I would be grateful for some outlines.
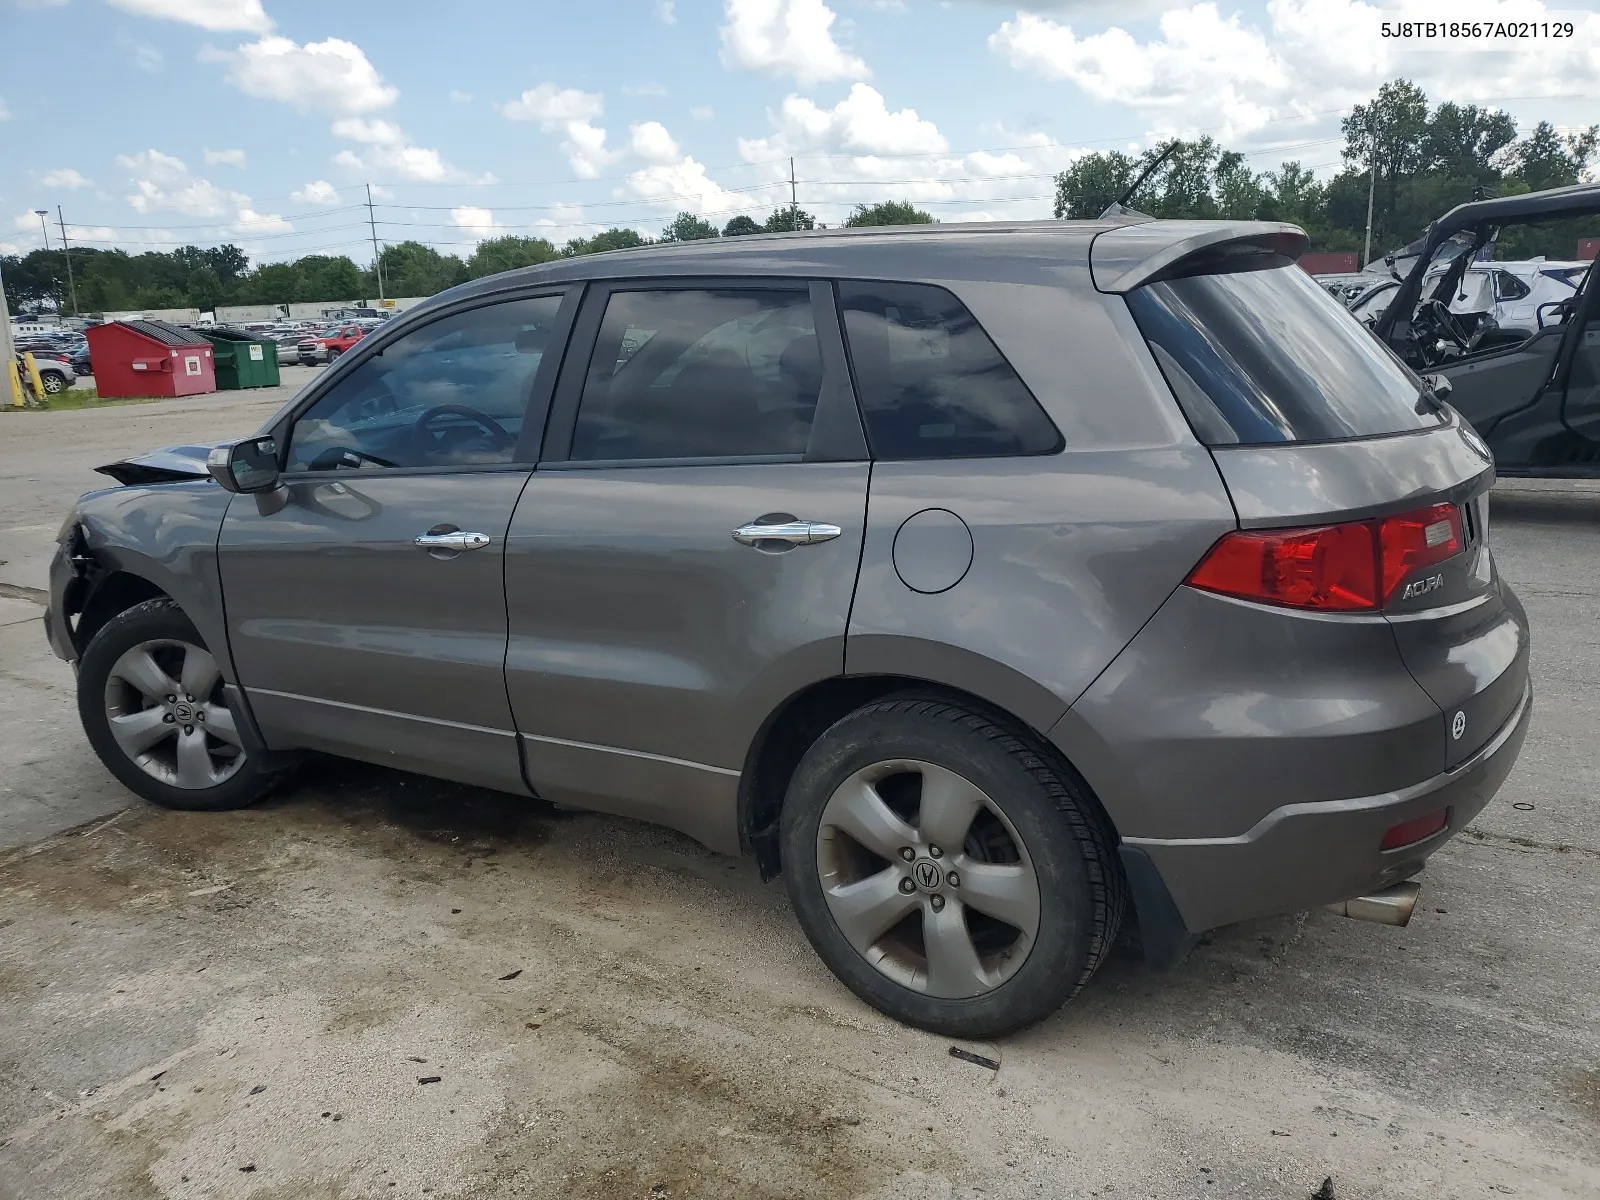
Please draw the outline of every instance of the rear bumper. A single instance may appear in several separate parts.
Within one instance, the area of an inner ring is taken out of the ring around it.
[[[1251,918],[1314,907],[1373,892],[1414,875],[1434,852],[1478,815],[1500,788],[1517,760],[1532,713],[1531,683],[1526,683],[1518,706],[1485,745],[1456,768],[1396,791],[1350,799],[1285,805],[1270,812],[1244,833],[1233,837],[1173,839],[1126,837],[1123,846],[1148,857],[1186,930],[1191,934]],[[1422,841],[1387,852],[1378,849],[1385,832],[1396,824],[1449,808],[1447,828]]]

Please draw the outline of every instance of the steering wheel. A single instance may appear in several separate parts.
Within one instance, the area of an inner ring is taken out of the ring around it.
[[[1431,299],[1423,303],[1422,312],[1427,314],[1442,334],[1464,352],[1470,348],[1470,339],[1458,323],[1446,304],[1442,300]]]
[[[413,441],[416,457],[421,461],[439,453],[446,448],[439,436],[432,428],[433,423],[443,417],[450,416],[463,418],[479,426],[489,438],[493,450],[497,452],[510,451],[516,439],[491,416],[469,406],[458,404],[441,404],[428,409],[421,414],[413,429]]]

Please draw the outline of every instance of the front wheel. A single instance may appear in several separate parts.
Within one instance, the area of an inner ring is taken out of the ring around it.
[[[327,359],[330,364],[337,360],[341,356],[342,352],[339,348],[335,347],[329,349]]]
[[[990,1038],[1023,1028],[1050,1015],[1082,987],[1113,944],[1124,907],[1124,883],[1113,852],[1114,837],[1083,785],[1009,729],[979,712],[934,698],[894,697],[861,708],[833,725],[806,753],[790,782],[780,824],[786,884],[799,921],[816,950],[838,978],[866,1003],[905,1023],[959,1038]]]
[[[55,395],[65,390],[67,386],[65,376],[55,371],[44,371],[40,373],[40,378],[44,391],[47,395]]]
[[[139,796],[164,807],[188,810],[221,810],[243,807],[265,796],[278,777],[261,769],[246,751],[227,701],[219,668],[192,623],[171,599],[159,598],[136,605],[108,621],[95,635],[82,657],[77,682],[78,707],[85,733],[100,759],[116,778]]]

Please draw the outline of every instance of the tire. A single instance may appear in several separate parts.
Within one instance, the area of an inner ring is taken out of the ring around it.
[[[48,395],[58,394],[67,389],[67,383],[64,375],[57,371],[40,371],[40,377],[44,392]]]
[[[799,922],[824,963],[865,1003],[904,1023],[949,1036],[981,1040],[1013,1032],[1048,1017],[1080,990],[1110,950],[1124,911],[1126,889],[1106,819],[1078,777],[989,715],[942,699],[901,695],[866,705],[832,725],[805,754],[790,781],[779,825],[785,880]],[[936,843],[961,838],[960,850]]]
[[[234,719],[225,701],[220,672],[191,621],[171,599],[157,598],[134,606],[108,621],[95,635],[80,660],[77,684],[78,709],[87,738],[105,767],[132,792],[160,806],[179,810],[212,811],[242,808],[267,795],[281,776],[261,770],[242,748]]]
[[[341,356],[342,352],[338,347],[329,348],[327,360],[330,365]]]

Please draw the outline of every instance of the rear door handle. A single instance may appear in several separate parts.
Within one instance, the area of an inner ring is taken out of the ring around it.
[[[431,531],[414,537],[415,546],[435,554],[441,553],[452,554],[468,550],[480,549],[489,545],[493,541],[491,537],[483,533],[462,531],[436,532]]]
[[[741,544],[757,547],[764,542],[778,541],[797,546],[814,544],[839,537],[843,531],[839,526],[826,523],[802,521],[791,521],[771,524],[755,523],[746,524],[732,531],[732,537]]]

